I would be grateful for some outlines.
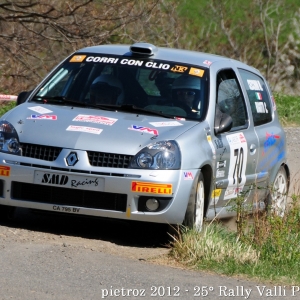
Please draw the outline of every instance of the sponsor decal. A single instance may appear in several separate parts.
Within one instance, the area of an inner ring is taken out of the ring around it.
[[[210,66],[212,63],[211,61],[206,60],[202,62],[204,63],[203,64]]]
[[[217,149],[223,148],[223,144],[222,139],[215,139],[214,141],[216,145]]]
[[[86,55],[77,55],[73,56],[70,60],[70,62],[81,62],[85,59]]]
[[[262,94],[259,92],[255,92],[256,99],[258,100],[262,100]]]
[[[211,136],[208,132],[207,135],[207,140],[212,150],[212,152],[215,156],[216,152],[214,145],[213,145]]]
[[[217,162],[217,166],[218,170],[220,168],[225,168],[226,166],[226,160],[222,160],[224,161],[219,161]]]
[[[91,56],[90,56],[86,58],[86,62],[90,62],[105,63],[111,63],[115,64],[120,59],[116,58],[103,57],[95,56],[97,57]]]
[[[131,191],[134,192],[146,193],[157,194],[172,194],[172,184],[157,184],[145,182],[132,181],[131,186]]]
[[[10,175],[10,167],[6,166],[1,166],[0,164],[0,176],[2,176],[9,177]]]
[[[247,79],[247,82],[250,90],[256,90],[263,91],[263,89],[259,80],[253,80]]]
[[[91,127],[79,126],[75,126],[71,125],[65,130],[70,131],[74,131],[90,133],[95,134],[100,134],[103,130],[104,129],[100,129]]]
[[[225,170],[217,170],[216,174],[216,178],[226,177],[225,176]]]
[[[266,103],[264,102],[255,102],[255,106],[256,106],[257,113],[268,113],[267,106],[266,108]]]
[[[263,154],[267,152],[271,146],[275,145],[277,139],[280,139],[280,136],[278,135],[274,135],[273,133],[271,134],[266,132],[266,141],[264,143],[264,149]]]
[[[184,172],[184,180],[193,180],[194,178],[192,172]]]
[[[104,125],[108,125],[110,126],[114,124],[118,119],[110,118],[101,116],[89,115],[81,115],[81,114],[77,116],[73,119],[73,121],[88,122],[100,124]]]
[[[57,120],[57,116],[55,115],[38,115],[32,114],[31,116],[26,119],[41,120]]]
[[[28,109],[32,110],[41,114],[49,113],[53,112],[52,111],[41,106],[36,106],[34,107],[28,107]]]
[[[149,124],[153,125],[155,127],[162,127],[175,126],[179,126],[184,125],[179,122],[175,121],[170,121],[168,122],[149,122]]]
[[[213,190],[212,194],[212,198],[216,198],[220,197],[222,190],[223,189],[217,189]]]
[[[71,187],[75,187],[76,188],[82,186],[93,186],[97,187],[99,183],[99,182],[98,178],[91,179],[77,180],[71,179],[71,181],[67,175],[49,173],[45,173],[43,176],[41,183],[48,184],[60,185],[63,186],[68,184],[69,182]]]
[[[238,187],[236,188],[227,188],[225,192],[225,195],[224,200],[231,198],[235,198],[236,197],[242,192],[243,188],[242,187]]]
[[[143,132],[155,135],[157,135],[158,137],[159,133],[157,129],[152,129],[147,127],[135,125],[130,125],[132,126],[127,129],[137,131],[142,132]]]
[[[171,69],[171,71],[181,73],[185,72],[188,68],[189,67],[175,65],[175,67],[174,65]]]
[[[191,67],[189,73],[190,74],[196,76],[203,77],[204,73],[204,70]]]

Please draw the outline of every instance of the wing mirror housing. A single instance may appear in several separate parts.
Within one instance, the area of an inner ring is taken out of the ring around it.
[[[215,132],[215,134],[220,134],[231,130],[233,122],[232,118],[228,114],[221,112],[218,108],[216,111],[214,128]]]

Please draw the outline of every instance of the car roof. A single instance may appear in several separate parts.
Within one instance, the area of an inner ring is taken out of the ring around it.
[[[116,55],[128,56],[136,58],[143,58],[156,59],[175,62],[180,63],[185,63],[200,66],[204,68],[208,68],[212,64],[218,62],[227,62],[230,66],[234,65],[238,67],[252,70],[254,72],[259,72],[258,70],[248,65],[237,60],[222,56],[203,52],[171,48],[161,47],[157,47],[151,44],[145,43],[135,43],[137,44],[130,45],[118,44],[102,45],[87,47],[81,49],[76,52],[79,53],[94,53]],[[154,49],[152,55],[143,55],[131,52],[132,47],[137,45],[143,47],[149,47]]]

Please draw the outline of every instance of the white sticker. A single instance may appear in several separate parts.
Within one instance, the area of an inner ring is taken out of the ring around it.
[[[36,106],[32,107],[29,107],[27,108],[33,111],[37,112],[41,114],[49,113],[52,112],[52,111],[41,106]]]
[[[249,85],[250,90],[258,90],[263,91],[263,89],[261,85],[259,80],[253,80],[247,79],[248,87]]]
[[[114,124],[118,119],[110,118],[101,116],[89,115],[77,115],[73,120],[73,121],[88,122],[100,124],[104,125],[108,125],[110,126]]]
[[[256,106],[257,113],[268,113],[268,110],[267,110],[265,102],[255,102],[255,106]]]
[[[216,178],[224,177],[225,175],[225,170],[217,170],[216,174]]]
[[[92,128],[93,127],[77,126],[71,125],[65,130],[70,131],[76,131],[89,133],[96,134],[100,134],[103,130],[104,129]]]
[[[162,127],[175,126],[179,126],[184,125],[179,122],[175,121],[170,121],[168,122],[149,122],[149,124],[153,125],[155,127]]]
[[[247,142],[243,133],[238,133],[226,136],[230,147],[230,156],[228,178],[228,186],[225,192],[224,200],[225,200],[237,197],[240,192],[242,191],[246,181],[246,171],[247,159],[248,151]]]

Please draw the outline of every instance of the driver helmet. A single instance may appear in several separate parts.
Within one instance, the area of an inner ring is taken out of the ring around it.
[[[123,103],[124,97],[123,86],[120,80],[117,78],[111,75],[105,74],[106,75],[101,75],[95,78],[90,87],[90,101],[95,104],[116,104],[118,105]]]
[[[200,108],[200,92],[201,80],[199,77],[184,75],[181,76],[174,80],[172,87],[172,95],[173,99],[176,99],[179,103],[182,102],[189,106],[192,109],[199,110]]]

